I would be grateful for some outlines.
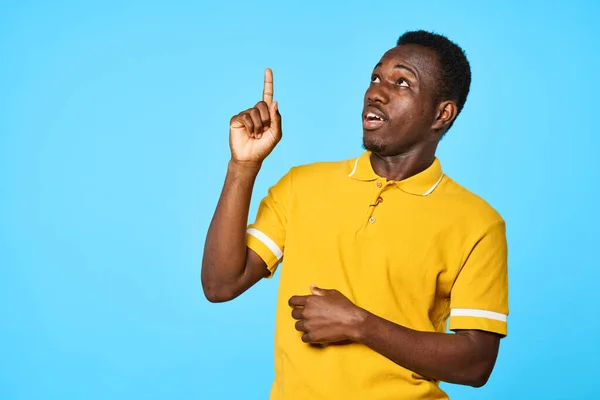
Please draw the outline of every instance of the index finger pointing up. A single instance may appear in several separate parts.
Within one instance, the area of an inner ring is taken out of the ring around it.
[[[267,68],[266,70],[265,68],[264,82],[263,97],[263,101],[266,102],[268,106],[270,106],[273,100],[273,74],[271,69]]]

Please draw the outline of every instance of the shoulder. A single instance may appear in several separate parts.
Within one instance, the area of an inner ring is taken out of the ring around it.
[[[484,229],[497,224],[504,224],[504,220],[500,213],[489,203],[482,197],[466,188],[447,175],[445,175],[443,180],[440,185],[438,196],[442,197],[443,203],[454,212],[455,216],[470,225],[476,225]]]
[[[324,161],[305,164],[292,167],[288,173],[293,181],[300,184],[316,184],[319,182],[329,182],[333,179],[340,179],[348,176],[356,159],[357,158],[350,159],[335,161]]]

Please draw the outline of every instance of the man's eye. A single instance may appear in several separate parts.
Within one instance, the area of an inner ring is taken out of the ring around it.
[[[375,83],[379,83],[380,82],[380,78],[376,75],[373,75],[371,78],[371,82]]]
[[[397,85],[407,87],[409,87],[409,85],[407,81],[403,79],[399,79],[397,82]]]

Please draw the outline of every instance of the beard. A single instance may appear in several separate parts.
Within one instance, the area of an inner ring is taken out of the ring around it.
[[[376,154],[385,154],[385,152],[387,148],[386,144],[383,141],[379,140],[375,140],[372,138],[367,138],[363,137],[363,148],[366,150]]]

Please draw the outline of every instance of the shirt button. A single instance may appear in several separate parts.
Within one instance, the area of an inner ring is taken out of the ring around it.
[[[383,202],[383,198],[382,197],[378,197],[377,201],[377,205],[378,204]]]
[[[379,189],[380,188],[382,187],[382,183],[381,182],[377,182],[376,185]]]
[[[371,216],[369,219],[369,223],[373,224],[375,221],[375,217]]]

